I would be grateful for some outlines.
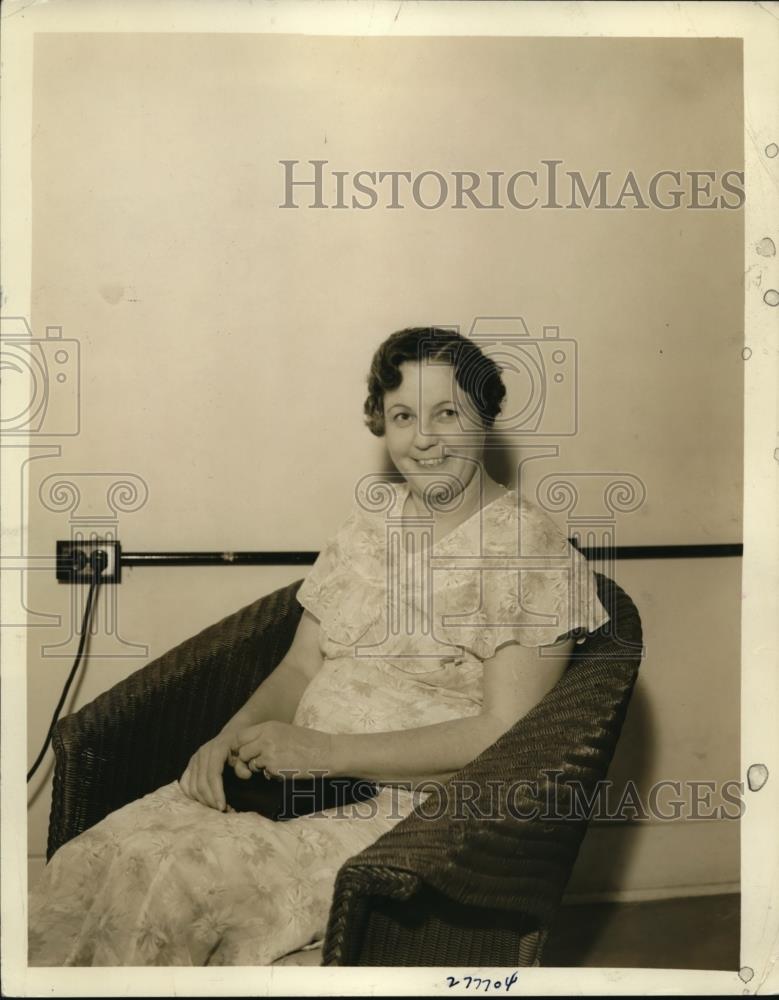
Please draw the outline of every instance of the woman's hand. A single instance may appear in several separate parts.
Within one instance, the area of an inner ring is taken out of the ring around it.
[[[189,797],[207,806],[222,811],[226,810],[226,805],[222,777],[223,768],[229,757],[234,737],[228,734],[221,733],[199,748],[191,758],[179,782],[182,789]]]
[[[239,767],[250,767],[255,771],[265,770],[270,776],[297,777],[313,777],[332,770],[333,736],[328,733],[277,721],[268,721],[247,728],[239,732],[233,750],[237,757],[236,774]]]

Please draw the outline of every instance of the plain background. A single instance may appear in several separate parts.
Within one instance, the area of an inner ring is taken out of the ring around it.
[[[722,211],[349,211],[282,210],[282,159],[329,159],[332,169],[533,170],[542,158],[558,158],[587,177],[598,171],[733,170],[742,166],[740,43],[728,40],[544,39],[352,39],[299,37],[50,35],[36,38],[33,140],[33,324],[37,337],[51,324],[81,343],[82,433],[64,442],[62,458],[30,463],[30,538],[39,555],[70,535],[72,515],[43,505],[38,488],[52,474],[127,473],[143,478],[150,494],[137,512],[120,515],[119,536],[126,549],[318,549],[344,515],[358,476],[383,467],[382,446],[361,425],[364,378],[374,346],[392,329],[416,323],[460,324],[466,331],[475,316],[523,316],[536,337],[549,324],[577,342],[580,360],[580,433],[554,441],[560,453],[542,472],[629,473],[644,482],[648,497],[638,512],[617,519],[619,544],[717,543],[741,540],[743,278],[741,213]],[[642,611],[648,653],[614,769],[616,778],[724,781],[738,777],[740,559],[620,562],[614,574]],[[148,657],[114,642],[101,647],[124,655],[91,658],[75,707],[190,634],[303,572],[292,569],[133,569],[113,595],[123,641],[148,646]],[[738,831],[731,821],[592,828],[571,884],[571,893],[709,891],[738,881]],[[29,580],[29,607],[62,617],[62,627],[30,629],[28,755],[36,753],[70,661],[42,653],[71,634],[74,592],[37,572]],[[29,826],[33,870],[44,854],[49,798],[47,774],[34,785]]]

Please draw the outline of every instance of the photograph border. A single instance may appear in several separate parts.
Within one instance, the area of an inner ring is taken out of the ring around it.
[[[777,398],[777,308],[766,299],[766,289],[779,289],[779,260],[759,254],[758,243],[779,230],[779,160],[766,153],[779,139],[779,4],[730,2],[670,3],[565,3],[383,0],[363,5],[337,0],[315,4],[302,2],[272,3],[124,0],[7,0],[2,7],[2,246],[3,283],[0,306],[4,315],[30,317],[32,49],[35,32],[168,32],[399,36],[506,36],[743,38],[746,202],[744,208],[745,342],[752,358],[744,363],[744,476],[741,665],[741,771],[747,809],[741,821],[741,967],[739,971],[573,968],[522,968],[512,994],[758,994],[779,992],[779,867],[775,862],[779,835],[779,625],[776,614],[779,573]],[[464,987],[447,987],[448,968],[344,968],[322,967],[54,969],[26,968],[27,873],[26,764],[26,634],[23,628],[3,627],[2,632],[2,709],[0,790],[2,797],[2,987],[6,996],[144,996],[361,995],[371,992],[393,995],[466,994]],[[18,547],[20,532],[26,553],[27,523],[12,524],[2,522],[3,549]],[[19,486],[2,478],[2,511],[14,509],[8,493]],[[2,573],[2,610],[11,606],[9,573]],[[762,785],[752,779],[757,765],[768,770]]]

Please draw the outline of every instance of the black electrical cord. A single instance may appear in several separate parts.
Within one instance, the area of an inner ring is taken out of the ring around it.
[[[27,784],[32,779],[44,758],[51,742],[56,724],[80,664],[90,627],[93,603],[100,585],[102,574],[108,562],[106,553],[102,550],[95,550],[90,554],[89,561],[93,573],[82,623],[79,643],[75,660],[64,686],[58,703],[54,712],[45,741],[34,763],[27,774]]]

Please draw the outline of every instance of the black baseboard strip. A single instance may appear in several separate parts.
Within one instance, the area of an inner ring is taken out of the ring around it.
[[[151,552],[141,553],[123,552],[121,558],[122,566],[169,566],[252,565],[259,566],[312,565],[319,554],[315,551],[245,551],[241,552]],[[743,544],[671,545],[581,547],[570,541],[591,561],[712,558],[741,557],[743,553]]]
[[[584,547],[576,546],[589,560],[596,561],[615,559],[616,560],[645,559],[682,559],[739,557],[743,556],[743,543],[732,544],[676,545],[621,546],[609,547]],[[573,545],[577,544],[571,539]]]
[[[243,552],[156,552],[136,553],[122,552],[121,562],[123,566],[189,566],[228,565],[312,565],[319,554],[315,551],[245,551]]]

